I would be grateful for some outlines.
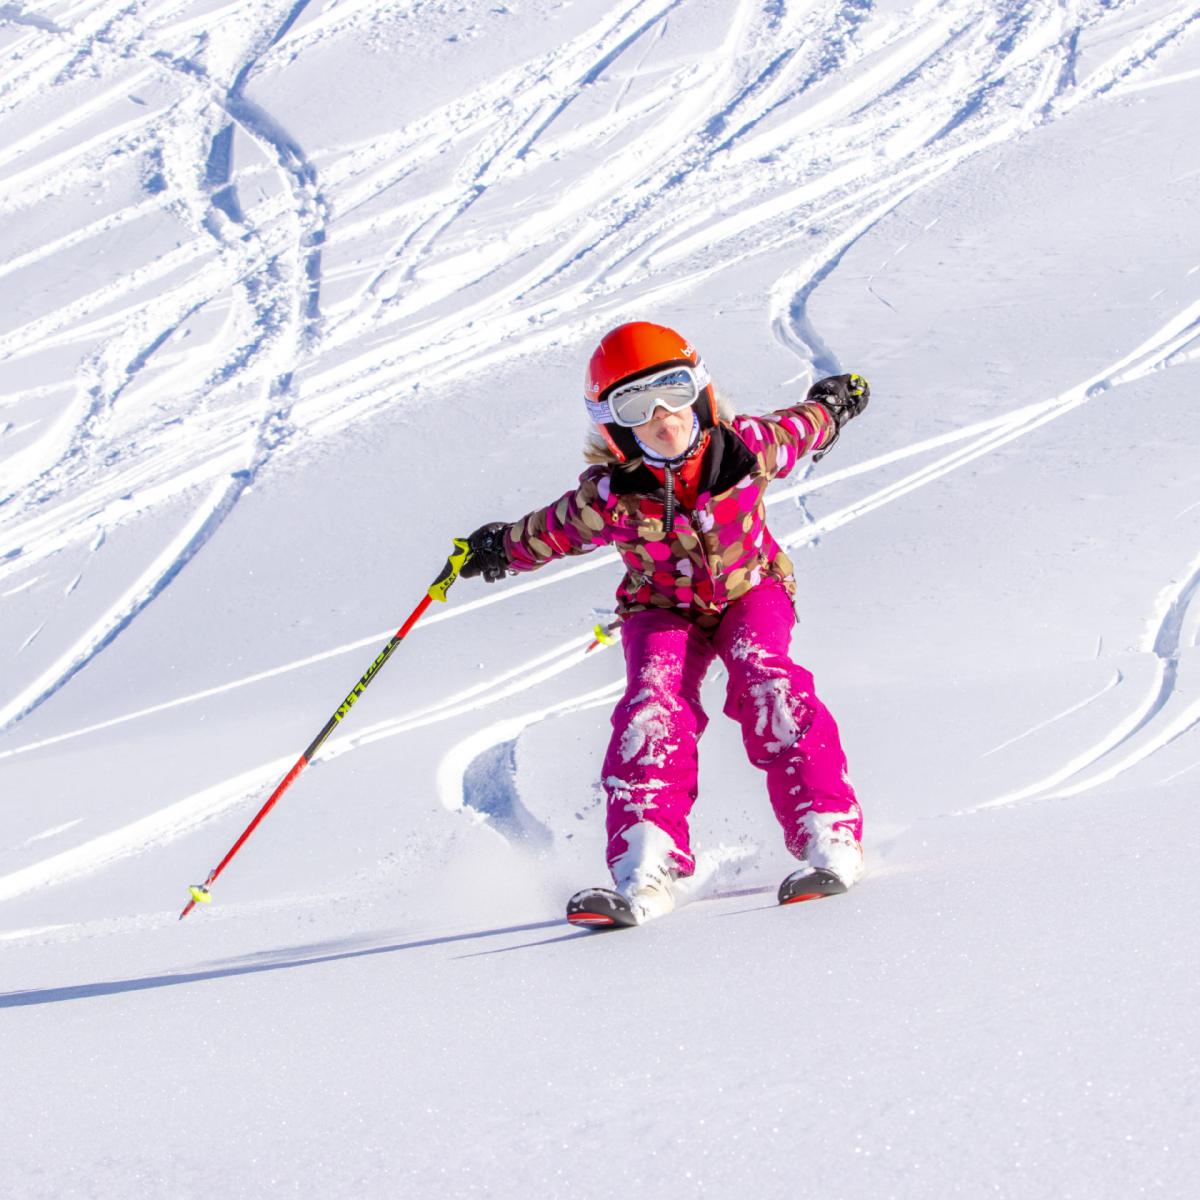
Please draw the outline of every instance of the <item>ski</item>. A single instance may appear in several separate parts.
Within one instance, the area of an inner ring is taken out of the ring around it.
[[[846,884],[833,872],[819,868],[801,868],[785,878],[781,884],[778,893],[778,904],[785,905],[808,901],[845,893],[848,889]]]
[[[627,900],[617,892],[602,888],[591,888],[582,890],[571,897],[566,906],[566,918],[569,923],[578,927],[598,930],[636,926],[638,921]]]
[[[566,920],[576,927],[599,930],[637,926],[639,922],[627,899],[618,892],[603,888],[590,888],[579,891],[569,899],[566,908]],[[805,867],[794,872],[782,881],[778,891],[778,903],[785,906],[845,893],[849,888],[835,873],[824,869]]]

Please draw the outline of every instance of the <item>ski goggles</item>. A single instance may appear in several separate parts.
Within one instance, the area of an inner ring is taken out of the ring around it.
[[[700,361],[694,367],[688,364],[678,364],[663,368],[612,389],[604,400],[587,404],[594,421],[599,424],[614,423],[627,429],[649,422],[658,406],[675,413],[693,404],[710,381],[708,372]]]

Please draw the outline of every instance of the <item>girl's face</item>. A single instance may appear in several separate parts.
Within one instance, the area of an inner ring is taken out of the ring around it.
[[[694,406],[690,405],[673,413],[661,406],[656,408],[650,420],[634,428],[634,432],[641,442],[655,451],[663,458],[670,459],[682,454],[688,449],[693,431]]]

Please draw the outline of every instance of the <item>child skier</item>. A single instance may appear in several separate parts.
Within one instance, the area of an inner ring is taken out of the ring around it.
[[[861,818],[834,720],[814,692],[812,675],[789,658],[795,585],[792,564],[766,528],[763,496],[768,482],[787,475],[806,453],[828,450],[846,422],[866,408],[870,388],[859,375],[822,378],[796,406],[759,418],[721,414],[712,382],[697,351],[676,331],[643,321],[609,331],[592,355],[585,379],[585,404],[596,429],[584,453],[593,464],[563,498],[512,523],[487,523],[468,538],[471,554],[461,573],[494,582],[509,573],[533,570],[552,559],[613,545],[627,568],[617,593],[628,685],[612,716],[613,732],[601,773],[607,804],[607,861],[617,889],[580,892],[568,905],[568,919],[580,925],[636,924],[674,908],[674,883],[695,871],[687,820],[697,794],[697,742],[708,721],[699,699],[702,680],[713,659],[719,658],[729,674],[724,712],[739,723],[749,760],[766,773],[769,796],[788,848],[802,863],[779,888],[783,903],[846,891],[862,874]]]

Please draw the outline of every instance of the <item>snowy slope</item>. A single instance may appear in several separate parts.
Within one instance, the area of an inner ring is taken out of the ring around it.
[[[178,2],[0,4],[0,946],[5,1112],[0,1125],[0,1184],[7,1195],[597,1196],[673,1188],[707,1195],[1185,1197],[1200,1172],[1196,932],[1191,897],[1198,838],[1200,238],[1195,201],[1199,7],[1167,2],[805,3],[698,0]],[[434,578],[455,535],[557,497],[580,469],[582,364],[605,327],[636,316],[683,327],[740,408],[772,409],[830,370],[863,371],[875,398],[830,456],[775,487],[769,519],[800,568],[796,648],[840,722],[867,820],[868,877],[845,899],[780,912],[769,901],[789,862],[731,723],[715,718],[704,741],[696,839],[724,861],[709,895],[658,924],[603,938],[561,924],[564,897],[603,876],[598,768],[623,673],[617,650],[584,655],[590,627],[612,604],[616,561],[601,553],[493,587],[463,581],[423,622],[215,888],[213,906],[177,923],[179,909]]]

